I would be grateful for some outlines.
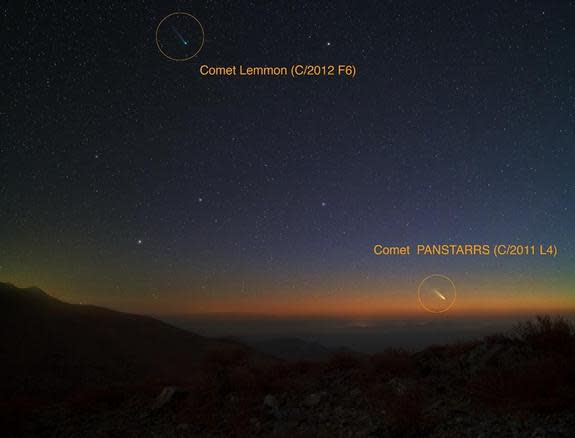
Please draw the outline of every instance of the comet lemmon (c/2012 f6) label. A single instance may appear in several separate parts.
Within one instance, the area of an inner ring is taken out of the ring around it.
[[[291,77],[295,78],[302,77],[340,77],[355,78],[358,69],[352,64],[297,64],[277,66],[248,66],[244,65],[212,66],[203,64],[199,66],[199,75],[205,77],[254,77],[258,76],[277,77]]]
[[[484,243],[464,244],[451,243],[429,244],[420,243],[413,245],[390,245],[379,243],[373,246],[372,251],[376,256],[408,256],[412,255],[427,256],[495,256],[493,257],[508,256],[512,257],[519,256],[527,256],[556,257],[558,253],[557,245],[545,243],[536,243],[516,244],[504,243],[488,244]]]

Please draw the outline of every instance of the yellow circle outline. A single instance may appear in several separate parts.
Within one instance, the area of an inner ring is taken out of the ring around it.
[[[457,294],[455,285],[453,281],[448,277],[444,275],[440,274],[431,274],[424,278],[420,283],[418,287],[418,298],[419,302],[423,309],[431,313],[443,313],[449,310],[454,304],[456,300]],[[436,311],[437,310],[432,310],[425,306],[421,297],[421,287],[425,281],[433,277],[437,277],[442,278],[448,281],[452,285],[454,293],[453,299],[449,306],[442,310]]]
[[[185,12],[177,11],[179,12],[174,12],[164,17],[158,24],[156,28],[155,35],[156,44],[158,49],[162,55],[169,59],[173,61],[182,62],[187,61],[195,57],[202,50],[205,40],[205,34],[204,29],[200,21],[196,17],[189,13]],[[193,18],[197,22],[200,27],[202,35],[202,40],[200,46],[196,52],[192,55],[188,57],[184,58],[175,58],[170,56],[164,52],[160,46],[158,38],[158,34],[160,27],[164,21],[175,15],[182,15],[187,16]]]

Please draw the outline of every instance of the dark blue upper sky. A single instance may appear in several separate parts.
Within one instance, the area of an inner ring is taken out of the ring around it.
[[[11,4],[4,11],[5,36],[0,189],[0,279],[58,287],[88,300],[102,294],[112,300],[117,293],[147,300],[156,293],[169,294],[171,289],[201,294],[207,288],[217,295],[228,285],[256,278],[271,295],[274,285],[292,282],[302,291],[307,283],[329,277],[326,288],[340,276],[358,282],[371,276],[414,276],[438,269],[451,272],[564,276],[571,284],[575,245],[575,3],[571,1],[498,2],[494,1],[232,2],[95,2],[58,1]],[[539,259],[501,262],[463,259],[437,260],[377,260],[369,252],[374,242],[499,242],[556,242],[563,256],[552,263]],[[155,27],[164,16],[179,9],[191,12],[203,22],[206,35],[204,48],[195,60],[176,64],[159,55],[154,39]],[[200,78],[198,65],[290,65],[294,63],[355,64],[357,78]]]

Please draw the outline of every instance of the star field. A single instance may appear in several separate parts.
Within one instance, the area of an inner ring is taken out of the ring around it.
[[[139,6],[105,0],[87,5],[63,0],[57,3],[30,2],[6,6],[3,15],[6,30],[0,171],[0,278],[17,283],[45,285],[72,299],[134,309],[201,311],[246,295],[263,302],[292,297],[361,297],[380,288],[383,295],[409,295],[413,284],[428,272],[445,272],[463,283],[498,289],[501,277],[560,290],[572,299],[575,244],[575,2],[416,1],[316,2],[269,4],[262,2],[142,2]],[[371,246],[377,242],[541,242],[557,243],[562,254],[557,260],[381,259],[372,257]],[[206,43],[196,60],[176,64],[161,56],[154,43],[154,29],[164,16],[179,9],[191,12],[205,25]],[[356,64],[357,78],[211,78],[198,76],[199,65]]]

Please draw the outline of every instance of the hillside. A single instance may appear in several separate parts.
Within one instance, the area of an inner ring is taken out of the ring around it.
[[[170,437],[390,437],[395,438],[516,437],[575,437],[575,329],[563,318],[542,317],[518,325],[513,333],[494,335],[470,342],[435,346],[416,353],[393,348],[371,356],[341,352],[321,361],[282,361],[271,359],[235,342],[209,339],[175,328],[154,319],[90,306],[71,305],[53,299],[38,289],[22,289],[0,283],[0,355],[2,370],[0,408],[1,434],[7,437]],[[287,350],[300,350],[300,343],[289,341]]]
[[[78,390],[126,385],[184,381],[198,363],[213,354],[238,354],[255,361],[266,359],[248,348],[233,342],[208,339],[174,327],[150,317],[127,314],[93,306],[68,304],[51,297],[37,288],[21,289],[6,283],[0,283],[0,360],[3,377],[0,381],[0,394],[3,399],[26,397],[57,399]]]

